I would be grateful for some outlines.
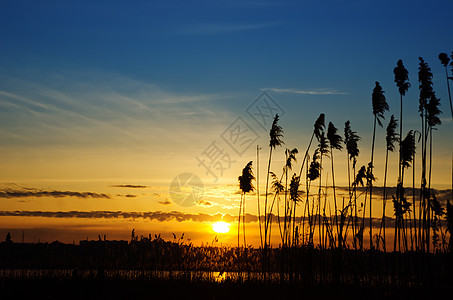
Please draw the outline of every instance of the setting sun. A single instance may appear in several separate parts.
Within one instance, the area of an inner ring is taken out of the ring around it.
[[[225,233],[229,232],[230,228],[229,229],[230,225],[231,224],[221,221],[214,223],[212,226],[214,232],[219,233]]]

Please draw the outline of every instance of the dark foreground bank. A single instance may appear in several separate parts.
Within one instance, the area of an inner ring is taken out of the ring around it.
[[[330,286],[321,285],[308,287],[303,287],[297,284],[285,283],[243,282],[217,282],[203,281],[189,282],[182,280],[136,280],[114,279],[29,279],[7,279],[3,278],[0,282],[0,299],[7,299],[226,299],[230,300],[237,299],[290,299],[331,299],[449,299],[453,294],[452,287],[439,288],[423,287],[404,288],[388,287],[359,287],[346,285]]]

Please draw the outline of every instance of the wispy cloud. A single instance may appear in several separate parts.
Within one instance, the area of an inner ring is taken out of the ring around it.
[[[217,213],[212,215],[203,213],[193,214],[175,211],[165,212],[161,211],[141,212],[106,211],[0,211],[0,216],[19,217],[35,217],[58,218],[104,219],[113,219],[117,218],[132,219],[137,219],[141,218],[161,222],[175,221],[180,222],[190,221],[197,222],[215,222],[221,220],[228,222],[236,222],[237,216],[226,214]],[[245,221],[246,223],[257,222],[258,219],[256,215],[246,214]],[[387,224],[391,228],[394,224],[394,219],[390,217],[386,217]],[[373,226],[379,227],[380,223],[380,218],[373,218]],[[278,216],[273,215],[272,222],[277,222]],[[295,221],[299,222],[301,221],[301,217],[297,217]],[[280,217],[282,223],[284,217]]]
[[[223,24],[205,23],[200,23],[198,24],[190,25],[180,30],[180,33],[190,35],[214,35],[246,31],[257,30],[261,29],[276,26],[281,24],[277,23],[266,23],[252,24],[230,23]]]
[[[350,93],[344,92],[343,92],[331,89],[326,89],[306,90],[292,89],[272,88],[264,88],[260,90],[271,91],[277,93],[286,93],[297,94],[318,95],[346,95]]]
[[[266,7],[272,7],[287,6],[291,5],[288,3],[284,3],[280,1],[235,1],[237,2],[231,1],[226,1],[225,3],[242,7],[249,7],[253,8]]]
[[[34,189],[15,190],[11,189],[7,189],[5,190],[0,190],[0,198],[15,198],[38,197],[47,197],[60,198],[65,197],[88,198],[101,198],[110,199],[110,195],[91,192],[86,192],[64,191],[60,191],[52,190],[54,191],[49,191]]]
[[[0,211],[0,216],[34,217],[63,218],[84,218],[82,219],[103,218],[108,219],[117,218],[134,219],[141,218],[163,222],[168,221],[176,221],[181,222],[185,221],[204,222],[210,222],[217,221],[221,219],[228,222],[233,222],[236,217],[228,214],[223,214],[218,213],[213,215],[200,213],[198,214],[192,214],[175,211],[167,212],[158,211],[148,212],[134,212],[112,211]],[[258,219],[254,216],[248,215],[247,221],[256,220]]]
[[[198,205],[196,206],[208,207],[213,205],[214,204],[209,201],[201,200],[196,203]]]
[[[131,150],[153,146],[153,151],[160,152],[157,148],[184,142],[198,137],[207,122],[211,122],[213,131],[222,124],[222,120],[230,121],[230,112],[217,110],[217,100],[230,99],[230,94],[183,93],[161,88],[155,84],[139,81],[115,74],[87,72],[83,80],[72,74],[67,74],[63,71],[53,77],[47,74],[33,80],[10,79],[11,87],[0,87],[0,106],[7,109],[0,109],[0,139],[9,147],[27,147],[31,144],[35,147],[47,147],[55,145],[77,149],[81,147],[88,152],[86,145],[90,145],[90,148],[103,147],[126,147]],[[161,138],[161,143],[152,142],[157,135]],[[181,130],[181,128],[190,128],[191,130]],[[56,80],[46,80],[50,77]],[[21,85],[21,89],[14,88]]]
[[[127,184],[123,185],[111,185],[111,187],[120,188],[130,188],[139,189],[150,188],[150,186],[140,185],[134,185]]]
[[[159,204],[167,206],[167,205],[171,205],[173,203],[167,198],[163,200],[158,202]]]

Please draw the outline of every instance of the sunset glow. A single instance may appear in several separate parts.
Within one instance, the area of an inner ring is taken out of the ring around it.
[[[307,201],[316,204],[322,194],[326,216],[335,216],[343,205],[348,205],[348,184],[354,182],[352,166],[344,145],[323,156],[320,179],[308,181],[305,175],[319,143],[312,135],[314,122],[321,112],[325,114],[325,131],[331,121],[342,137],[346,120],[359,137],[356,173],[373,158],[374,183],[371,202],[365,186],[361,186],[356,201],[362,215],[374,218],[373,235],[380,231],[380,217],[395,218],[390,193],[394,193],[398,179],[398,146],[386,156],[386,127],[392,114],[400,120],[400,95],[392,73],[398,59],[404,60],[411,86],[403,98],[403,139],[409,130],[423,132],[420,126],[418,75],[418,57],[422,56],[431,68],[433,87],[440,102],[441,122],[432,133],[432,146],[428,152],[430,186],[443,206],[451,198],[452,130],[444,68],[438,58],[439,52],[452,52],[450,26],[438,26],[441,20],[451,20],[452,2],[446,0],[442,7],[423,5],[426,16],[436,16],[435,21],[420,25],[421,16],[400,3],[360,4],[334,1],[301,3],[286,1],[163,2],[147,1],[126,5],[121,1],[58,2],[5,1],[0,8],[2,40],[0,54],[0,239],[10,232],[13,240],[77,243],[82,239],[97,240],[99,235],[112,239],[129,240],[133,228],[138,236],[160,235],[165,239],[173,239],[173,233],[196,245],[211,239],[213,233],[224,233],[221,242],[234,244],[240,206],[246,230],[246,242],[256,246],[261,244],[259,219],[266,211],[276,215],[286,210],[284,195],[274,198],[272,173],[289,185],[293,174],[303,174],[298,189],[300,198],[294,209],[296,218],[303,219]],[[372,92],[376,81],[380,83],[389,107],[373,134]],[[410,167],[405,170],[404,186],[410,194],[415,181],[415,195],[420,195],[422,143],[417,141],[415,172]],[[242,195],[238,180],[245,165],[252,160],[253,190]],[[277,112],[284,143],[269,150],[269,131]],[[280,230],[275,217],[270,225],[270,240],[274,247],[281,243]],[[285,148],[299,150],[285,175]],[[386,179],[387,205],[383,207],[384,179]],[[429,42],[420,39],[419,32],[430,37]],[[400,23],[405,25],[405,37],[401,37]]]
[[[212,226],[214,232],[219,233],[228,233],[230,230],[230,224],[222,221],[221,221],[214,223]]]
[[[453,17],[453,0],[314,1],[276,0],[123,1],[119,0],[64,1],[0,0],[0,299],[59,299],[63,298],[110,299],[237,299],[443,299],[453,291]]]

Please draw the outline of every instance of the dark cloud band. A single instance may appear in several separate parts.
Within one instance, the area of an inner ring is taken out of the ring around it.
[[[38,197],[48,197],[59,198],[66,197],[89,198],[101,198],[108,199],[112,198],[109,195],[105,194],[90,192],[85,192],[63,191],[48,191],[31,189],[21,190],[17,190],[7,189],[5,190],[0,190],[0,198],[15,198]]]
[[[160,211],[144,212],[103,211],[0,211],[0,216],[19,217],[36,217],[59,218],[73,218],[94,219],[98,218],[111,219],[119,218],[130,219],[137,219],[141,218],[151,220],[162,222],[173,221],[182,222],[186,221],[201,222],[215,222],[221,220],[228,222],[233,222],[237,221],[237,216],[228,214],[223,214],[218,213],[213,215],[200,213],[198,214],[192,214],[175,211],[165,212]],[[245,223],[257,222],[258,220],[257,215],[246,214]],[[394,226],[394,219],[390,217],[386,217],[386,223],[389,228]],[[380,219],[373,218],[373,227],[378,227],[380,224]],[[276,223],[278,218],[277,216],[273,215],[272,222]],[[296,217],[297,224],[301,221],[301,217]],[[284,221],[283,217],[280,217],[280,222]],[[306,218],[304,222],[308,222]],[[314,217],[317,218],[318,214]]]
[[[175,211],[167,212],[158,211],[150,212],[134,212],[112,211],[0,211],[0,216],[32,217],[64,218],[107,218],[105,219],[118,218],[134,219],[141,218],[163,222],[166,221],[173,221],[175,220],[179,222],[188,221],[202,222],[211,221],[217,221],[221,219],[228,222],[233,222],[236,217],[228,214],[222,216],[220,213],[213,215],[199,213],[201,214],[189,214]],[[247,216],[247,222],[256,221],[257,217],[250,215]]]
[[[149,188],[149,186],[139,185],[111,185],[111,187],[122,188],[134,188],[138,189],[145,188]]]

